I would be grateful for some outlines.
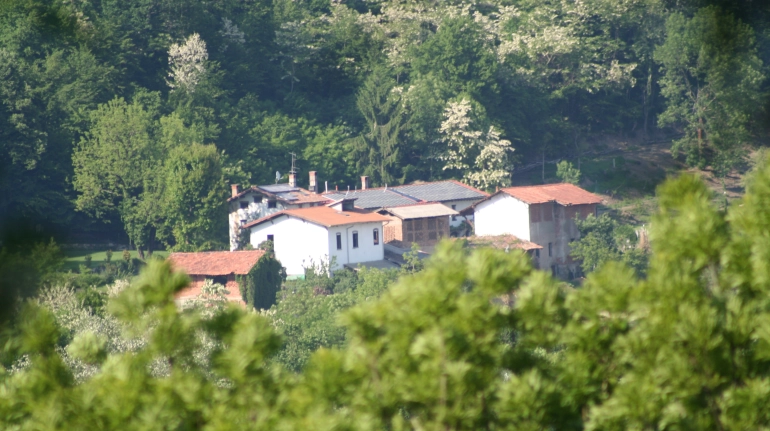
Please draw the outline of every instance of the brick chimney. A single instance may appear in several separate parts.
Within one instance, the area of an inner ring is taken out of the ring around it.
[[[366,190],[368,187],[369,189],[369,177],[367,176],[361,176],[361,184],[362,186],[361,190]]]
[[[231,196],[234,197],[238,195],[239,193],[239,184],[232,184],[231,187]]]
[[[288,176],[288,184],[292,187],[296,187],[296,174],[294,173],[289,173]]]
[[[317,184],[316,171],[310,171],[309,174],[309,191],[313,193],[317,193]]]

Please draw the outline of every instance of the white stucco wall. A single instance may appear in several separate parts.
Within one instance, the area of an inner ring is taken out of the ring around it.
[[[254,202],[254,195],[262,196],[256,193],[252,192],[246,194],[238,199],[229,203],[229,219],[230,249],[232,251],[237,249],[237,239],[238,231],[242,223],[247,223],[277,212],[287,209],[299,208],[301,205],[286,205],[281,201],[276,201],[275,208],[268,208],[268,198],[264,195],[259,202]],[[248,207],[244,209],[240,207],[241,202],[248,202]]]
[[[529,205],[508,195],[501,193],[484,202],[479,203],[474,210],[474,218],[475,234],[480,236],[487,235],[494,235],[511,234],[521,239],[530,241]]]
[[[267,240],[268,235],[274,235],[274,248],[276,257],[287,270],[287,275],[304,275],[304,267],[309,267],[311,262],[318,264],[323,261],[330,261],[335,258],[335,264],[330,270],[336,270],[348,263],[366,262],[384,259],[383,222],[360,223],[328,228],[296,218],[287,216],[281,216],[251,228],[250,242],[255,248],[262,242]],[[341,233],[342,241],[342,249],[338,250],[336,246],[336,233]],[[379,244],[375,245],[373,241],[373,231],[375,227],[379,232]],[[353,232],[358,232],[359,239],[357,248],[353,248]]]
[[[317,264],[328,259],[329,247],[329,236],[326,228],[303,220],[286,216],[279,216],[277,218],[252,227],[250,239],[252,246],[256,247],[262,242],[266,240],[268,235],[274,235],[274,248],[276,257],[286,269],[288,275],[303,275],[305,267],[309,266],[311,261]]]
[[[384,259],[383,222],[358,223],[346,226],[339,226],[330,228],[328,232],[329,256],[336,256],[336,266],[331,269],[334,270],[341,268],[343,264],[352,263],[368,262]],[[342,239],[342,250],[336,249],[336,234],[340,232]],[[373,242],[373,230],[378,228],[379,236],[379,244],[375,245]],[[358,248],[353,248],[353,233],[358,231]]]
[[[451,209],[454,204],[454,209],[459,212],[466,208],[470,207],[474,203],[479,200],[473,199],[467,199],[465,200],[456,200],[440,202],[444,205]],[[450,226],[455,227],[460,226],[465,219],[463,216],[457,215],[454,220],[450,219]],[[473,221],[474,217],[472,215],[466,217],[471,221]]]

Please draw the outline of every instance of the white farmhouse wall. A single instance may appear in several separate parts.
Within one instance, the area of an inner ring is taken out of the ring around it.
[[[310,266],[311,262],[319,263],[329,259],[329,237],[327,228],[296,218],[285,216],[279,216],[277,218],[252,227],[250,241],[255,248],[270,235],[274,235],[274,248],[276,257],[286,269],[288,275],[304,275],[304,268]]]
[[[368,223],[359,223],[346,226],[335,226],[328,230],[329,257],[334,256],[336,264],[331,270],[339,269],[344,265],[350,263],[370,262],[384,259],[384,249],[383,226],[383,222],[372,222]],[[337,233],[341,233],[342,243],[342,249],[338,250],[336,246],[336,237]],[[373,239],[373,232],[374,228],[378,230],[379,243],[375,245]],[[358,248],[353,248],[353,233],[358,232]]]
[[[508,195],[501,193],[484,202],[479,203],[474,210],[474,220],[475,234],[479,236],[490,235],[497,235],[510,234],[524,240],[536,242],[530,239],[529,205]]]
[[[230,212],[229,216],[230,250],[233,251],[238,248],[238,233],[241,225],[280,211],[287,209],[299,208],[303,205],[297,205],[285,204],[281,201],[275,201],[275,208],[268,208],[268,198],[255,193],[248,193],[236,200],[231,201],[229,207]],[[241,208],[241,202],[248,204],[247,208]],[[253,202],[256,195],[258,202]]]
[[[478,201],[478,199],[467,199],[463,200],[455,200],[440,202],[449,208],[452,208],[459,212],[466,208],[470,207],[474,203]],[[459,215],[454,217],[454,219],[450,218],[450,226],[456,227],[462,224],[465,218]],[[466,217],[473,222],[474,218],[473,215]]]

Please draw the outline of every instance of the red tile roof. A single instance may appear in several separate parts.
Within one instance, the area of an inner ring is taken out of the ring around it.
[[[511,248],[524,250],[526,251],[539,249],[543,249],[543,247],[535,243],[521,239],[513,235],[507,234],[502,235],[486,236],[473,236],[465,238],[471,247],[489,247],[499,249],[506,249]]]
[[[249,228],[260,224],[264,222],[284,215],[297,218],[327,227],[369,222],[386,222],[391,220],[379,214],[363,210],[357,209],[345,211],[339,211],[333,208],[325,206],[284,210],[253,221],[242,226],[244,228]]]
[[[216,276],[232,274],[243,275],[247,274],[265,253],[265,250],[248,250],[246,251],[228,251],[185,253],[171,253],[168,259],[176,269],[182,270],[191,275],[205,275]]]
[[[550,202],[556,202],[564,206],[601,203],[602,199],[601,197],[569,183],[560,183],[535,186],[512,187],[500,189],[500,191],[529,204],[536,204]]]

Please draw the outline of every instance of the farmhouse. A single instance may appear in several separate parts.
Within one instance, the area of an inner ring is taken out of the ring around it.
[[[580,274],[579,264],[570,257],[570,242],[579,238],[579,232],[574,221],[575,217],[585,218],[590,214],[596,214],[598,204],[602,201],[600,197],[571,184],[562,183],[537,186],[503,188],[464,211],[474,213],[475,234],[479,236],[498,235],[512,235],[522,240],[534,243],[543,247],[537,260],[540,268],[550,268],[554,275],[564,278],[571,278]]]
[[[450,236],[450,218],[458,216],[458,212],[439,203],[422,203],[381,209],[378,213],[390,218],[384,228],[385,244],[396,241],[408,244],[415,243],[424,248],[434,246],[439,240]]]
[[[323,205],[332,200],[317,193],[317,177],[315,171],[310,171],[309,176],[309,189],[304,189],[297,186],[296,174],[289,174],[289,183],[281,184],[254,186],[241,191],[237,184],[231,185],[232,191],[231,196],[228,200],[229,206],[229,227],[230,249],[235,250],[239,248],[239,235],[242,226],[247,223],[277,212],[287,209],[303,208]]]
[[[236,276],[246,276],[266,252],[262,250],[228,252],[226,251],[186,253],[171,253],[168,258],[174,268],[183,271],[189,275],[192,280],[190,286],[177,293],[176,299],[184,301],[196,298],[201,292],[201,288],[207,279],[225,286],[229,293],[226,295],[228,300],[243,303],[243,298]]]
[[[370,188],[368,177],[363,176],[361,180],[361,189],[344,192],[340,191],[332,191],[323,194],[334,201],[345,197],[357,199],[356,206],[363,209],[376,210],[411,205],[423,202],[432,202],[439,203],[458,212],[470,206],[474,203],[490,195],[489,194],[464,184],[458,181],[451,180],[435,182],[423,182],[393,187]],[[451,226],[458,226],[463,223],[463,218],[452,214],[450,221]],[[472,217],[472,213],[468,215]]]
[[[255,247],[265,241],[272,241],[276,257],[284,266],[288,276],[302,276],[306,267],[328,261],[331,270],[336,270],[344,266],[354,266],[362,264],[379,267],[384,266],[383,225],[391,219],[379,214],[363,210],[354,206],[355,199],[341,199],[323,206],[283,210],[243,225],[250,233],[250,243]]]

